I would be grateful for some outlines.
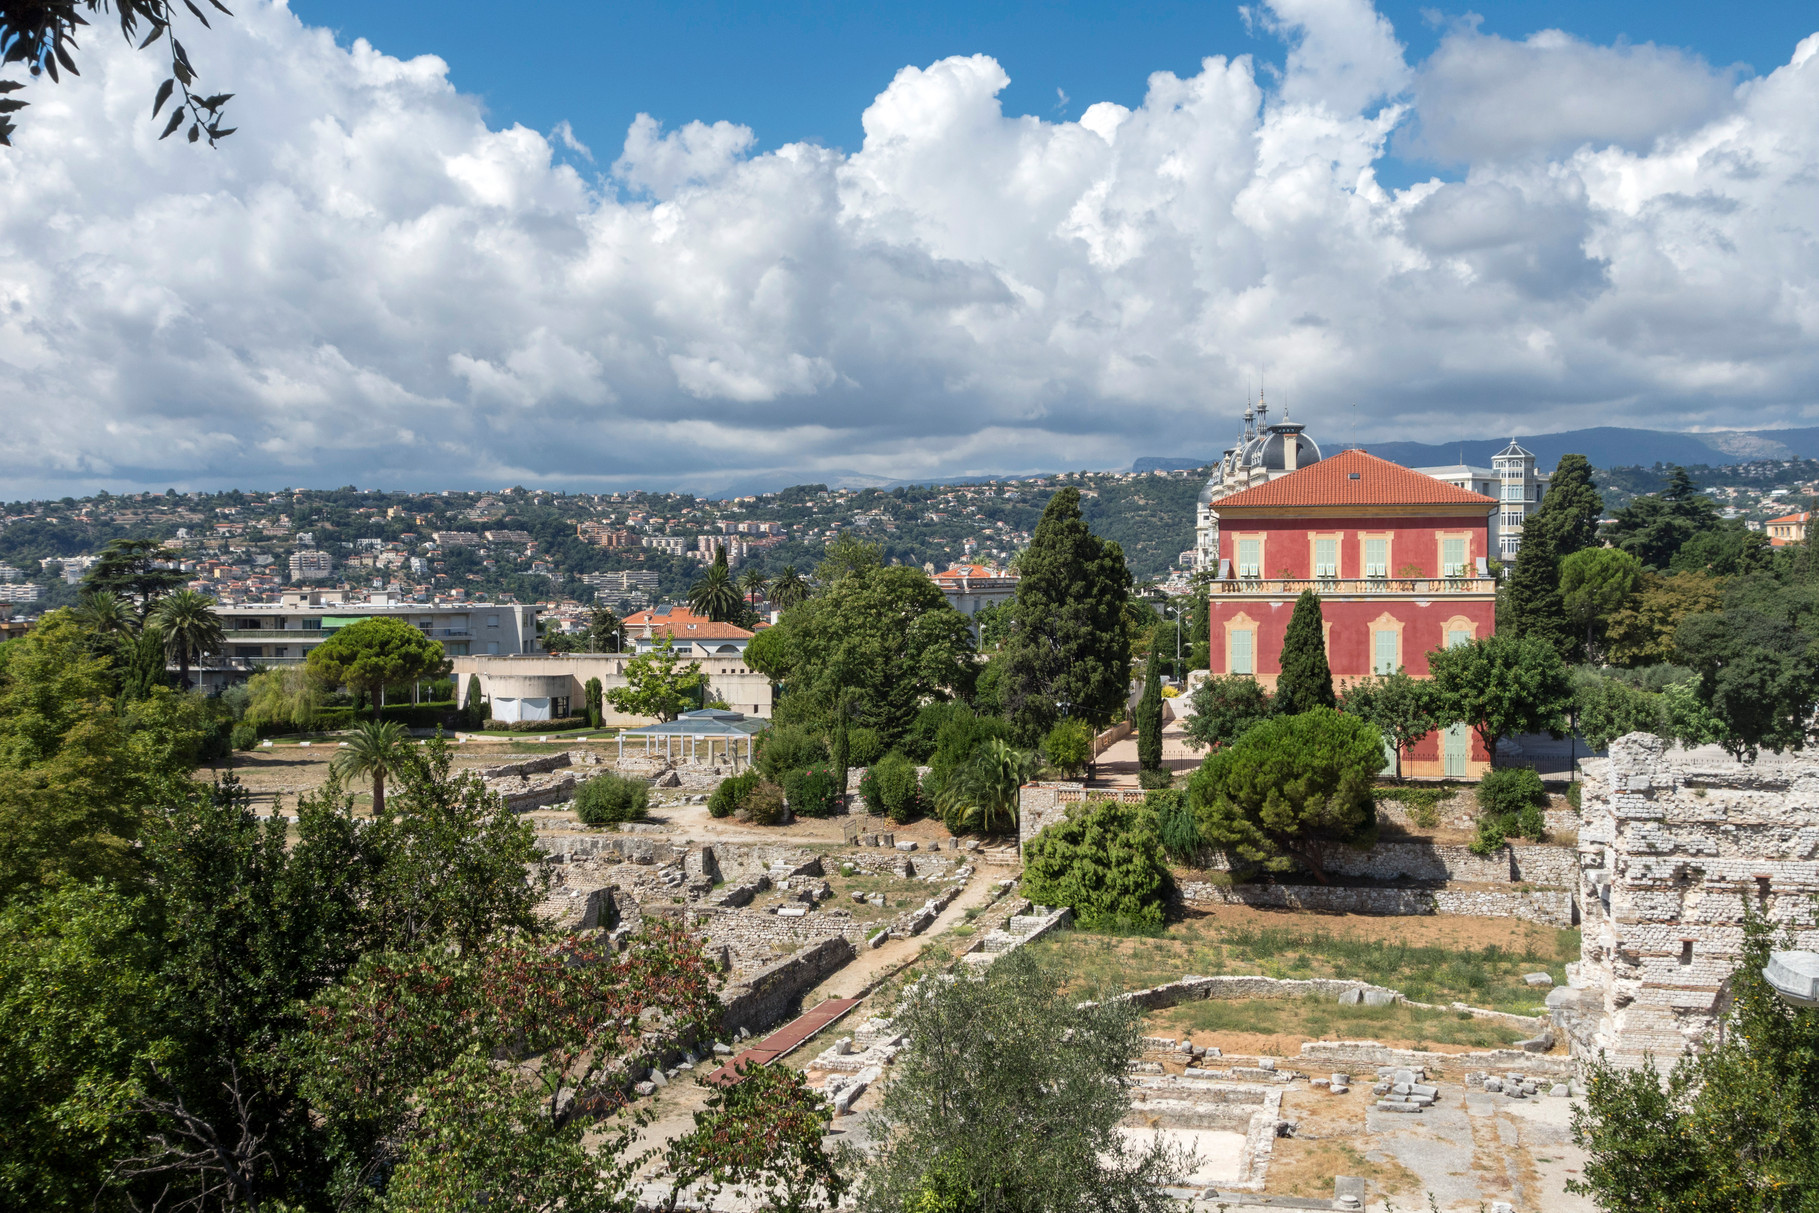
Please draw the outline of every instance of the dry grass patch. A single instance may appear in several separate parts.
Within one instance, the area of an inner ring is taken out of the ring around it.
[[[1564,982],[1564,964],[1579,957],[1579,931],[1552,928],[1521,920],[1443,916],[1388,917],[1264,910],[1240,906],[1191,913],[1152,934],[1126,935],[1078,930],[1055,935],[1035,945],[1042,960],[1071,974],[1071,988],[1132,990],[1160,984],[1188,975],[1253,974],[1282,978],[1331,977],[1365,981],[1399,990],[1415,1001],[1443,1003],[1457,1000],[1476,1006],[1534,1014],[1542,1007],[1543,993],[1523,984],[1523,973],[1547,970],[1557,983]]]
[[[1289,1056],[1299,1052],[1301,1041],[1373,1039],[1391,1047],[1446,1051],[1508,1047],[1527,1035],[1520,1029],[1458,1013],[1405,1006],[1348,1006],[1317,998],[1269,1000],[1200,1000],[1154,1014],[1146,1020],[1151,1035],[1190,1035],[1195,1044],[1214,1045],[1230,1053],[1260,1052],[1250,1038],[1261,1035],[1285,1046]]]
[[[1373,1195],[1419,1192],[1422,1183],[1414,1173],[1393,1159],[1374,1162],[1349,1141],[1297,1137],[1279,1140],[1275,1143],[1265,1185],[1266,1192],[1273,1195],[1332,1199],[1335,1176],[1348,1175],[1365,1179]]]

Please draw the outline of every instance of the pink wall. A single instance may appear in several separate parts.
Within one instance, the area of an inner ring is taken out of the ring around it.
[[[1237,538],[1261,534],[1263,541],[1262,578],[1312,578],[1312,535],[1339,535],[1340,578],[1363,578],[1361,535],[1388,535],[1390,539],[1388,572],[1391,577],[1403,576],[1406,566],[1417,566],[1411,577],[1440,577],[1438,537],[1442,532],[1467,534],[1466,565],[1474,572],[1477,558],[1490,556],[1487,514],[1440,518],[1364,518],[1350,517],[1321,520],[1302,518],[1246,519],[1220,519],[1220,556],[1237,564]]]
[[[1322,598],[1322,616],[1328,627],[1328,661],[1336,678],[1356,678],[1371,674],[1371,625],[1385,615],[1402,622],[1401,659],[1405,672],[1418,677],[1428,676],[1427,653],[1446,644],[1446,622],[1460,616],[1471,622],[1473,636],[1481,639],[1495,631],[1495,602],[1490,597],[1439,594],[1420,600],[1356,595],[1348,601],[1335,597]],[[1214,594],[1210,604],[1211,670],[1219,674],[1226,674],[1225,624],[1243,614],[1256,623],[1255,673],[1272,677],[1280,672],[1280,653],[1295,601],[1293,597],[1267,599]]]

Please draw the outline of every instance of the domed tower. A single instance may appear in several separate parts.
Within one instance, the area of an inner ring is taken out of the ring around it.
[[[1196,541],[1192,561],[1195,571],[1215,572],[1219,563],[1219,528],[1215,504],[1225,497],[1321,461],[1323,456],[1316,442],[1305,433],[1305,425],[1290,421],[1285,411],[1281,422],[1270,423],[1267,401],[1260,395],[1254,409],[1248,399],[1243,415],[1243,426],[1238,443],[1225,451],[1215,471],[1201,491],[1196,504]]]

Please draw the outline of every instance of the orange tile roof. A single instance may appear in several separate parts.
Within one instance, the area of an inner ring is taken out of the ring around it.
[[[934,575],[936,580],[965,578],[972,579],[986,579],[1008,577],[1015,577],[1014,572],[995,570],[988,566],[969,564],[955,566]]]
[[[1802,511],[1777,518],[1771,519],[1764,525],[1787,524],[1803,524],[1809,521],[1810,514],[1806,511]]]
[[[1211,503],[1214,511],[1263,507],[1451,505],[1494,508],[1496,499],[1456,487],[1358,449],[1348,449],[1314,464]]]
[[[670,635],[681,640],[705,640],[750,639],[755,633],[731,624],[713,621],[684,607],[674,607],[666,615],[647,610],[630,615],[625,621],[626,634],[634,639],[643,637],[644,630],[648,627],[653,635]]]

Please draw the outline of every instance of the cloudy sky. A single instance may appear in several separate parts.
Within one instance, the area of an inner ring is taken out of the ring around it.
[[[209,89],[233,90],[236,133],[217,150],[158,137],[148,113],[160,66],[99,26],[85,41],[82,79],[32,83],[14,149],[0,149],[0,498],[109,487],[682,487],[700,490],[855,475],[893,478],[1124,464],[1137,455],[1208,455],[1227,445],[1253,378],[1328,441],[1473,437],[1619,423],[1665,429],[1819,425],[1819,34],[1780,8],[1741,39],[1737,21],[1639,27],[1593,9],[1578,30],[1536,27],[1542,4],[1455,18],[1345,0],[1273,0],[1203,20],[1170,4],[1129,27],[1100,18],[887,28],[813,9],[744,29],[684,4],[670,25],[602,26],[613,5],[540,3],[503,48],[468,3],[392,3],[366,28],[362,4],[241,0],[232,19],[185,39]]]

